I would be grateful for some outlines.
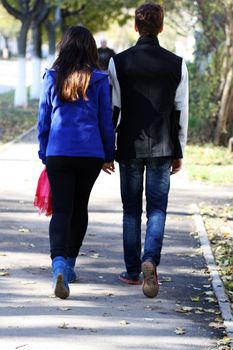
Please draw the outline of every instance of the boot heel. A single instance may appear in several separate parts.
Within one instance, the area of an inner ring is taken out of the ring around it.
[[[69,295],[69,290],[65,287],[64,280],[64,276],[60,273],[59,273],[56,278],[56,280],[54,292],[55,296],[56,296],[62,299],[66,299]]]

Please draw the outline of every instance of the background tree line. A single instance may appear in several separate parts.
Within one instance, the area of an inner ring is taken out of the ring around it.
[[[217,144],[225,144],[232,135],[233,127],[233,0],[180,0],[174,1],[170,0],[156,1],[165,6],[166,16],[176,19],[175,25],[178,32],[186,16],[192,19],[190,26],[194,26],[196,43],[193,63],[188,63],[190,78],[190,136],[192,140],[200,142],[213,141]],[[54,59],[57,40],[69,25],[81,24],[86,26],[95,33],[101,30],[105,30],[113,20],[117,20],[120,26],[133,14],[129,10],[144,2],[139,0],[17,0],[1,0],[3,7],[16,19],[20,20],[20,27],[18,31],[18,59],[20,79],[15,95],[15,105],[27,105],[27,97],[25,79],[25,59],[28,33],[31,28],[33,47],[33,65],[34,69],[31,98],[39,98],[41,74],[40,67],[42,42],[47,39],[49,46],[49,56],[50,64]],[[177,24],[177,15],[179,19]]]

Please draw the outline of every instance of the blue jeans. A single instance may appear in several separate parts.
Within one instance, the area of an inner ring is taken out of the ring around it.
[[[143,158],[120,161],[121,196],[123,205],[123,238],[124,258],[127,272],[132,275],[136,275],[141,272],[141,261],[150,260],[155,266],[159,265],[163,240],[169,189],[170,189],[170,177],[171,157],[160,157],[158,158]],[[147,224],[144,248],[144,253],[141,260],[141,218],[142,214],[144,170],[146,170],[145,187]]]

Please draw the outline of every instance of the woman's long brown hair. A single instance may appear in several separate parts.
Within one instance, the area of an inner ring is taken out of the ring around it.
[[[89,85],[91,74],[93,68],[98,68],[98,55],[96,43],[93,36],[87,28],[80,26],[73,26],[68,29],[65,34],[59,45],[59,54],[52,67],[57,70],[56,90],[60,99],[63,101],[69,101],[71,102],[81,98],[87,100],[87,89]]]

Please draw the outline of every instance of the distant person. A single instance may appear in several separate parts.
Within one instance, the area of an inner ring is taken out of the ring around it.
[[[75,26],[68,29],[60,43],[58,57],[54,63],[52,69],[46,70],[41,98],[39,106],[38,124],[39,136],[39,157],[46,166],[52,194],[52,206],[53,212],[49,228],[50,248],[52,263],[54,292],[56,296],[63,299],[69,297],[69,288],[68,283],[75,281],[76,277],[74,266],[87,229],[88,221],[88,203],[91,190],[102,168],[107,174],[114,170],[114,130],[112,120],[112,111],[110,99],[110,88],[107,74],[98,69],[98,55],[95,41],[91,33],[85,28],[81,26]]]
[[[116,155],[120,168],[121,192],[123,207],[123,234],[124,256],[126,271],[120,274],[119,279],[127,284],[140,284],[141,270],[143,275],[143,293],[148,297],[155,297],[158,292],[157,266],[159,265],[163,240],[170,183],[170,175],[177,173],[181,169],[184,149],[187,137],[188,113],[188,75],[186,65],[183,59],[160,46],[157,36],[163,29],[164,10],[160,5],[147,3],[137,8],[135,14],[135,28],[140,36],[136,45],[116,55],[110,60],[109,69],[113,92],[114,117],[117,125],[117,148]],[[144,178],[145,178],[146,211],[147,219],[144,253],[141,259],[141,224]],[[119,109],[122,116],[117,120]]]
[[[100,68],[103,70],[107,70],[110,58],[114,56],[115,54],[114,50],[111,49],[107,47],[107,41],[105,40],[101,40],[101,46],[102,47],[98,48],[99,62]]]

